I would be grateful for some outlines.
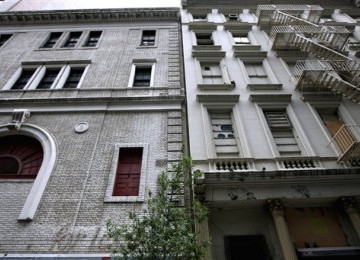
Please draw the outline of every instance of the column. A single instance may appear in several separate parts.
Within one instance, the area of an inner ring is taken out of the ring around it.
[[[271,214],[273,218],[274,223],[280,243],[284,259],[289,260],[298,260],[293,243],[291,239],[290,235],[284,215],[284,207],[280,199],[268,199],[266,202],[266,207]]]
[[[356,197],[347,196],[343,196],[338,199],[338,201],[341,207],[344,209],[348,216],[360,240],[360,216],[358,208],[358,202],[356,198]]]
[[[197,200],[200,205],[200,207],[199,208],[195,207],[194,209],[195,219],[195,229],[199,245],[200,244],[204,244],[204,243],[208,245],[206,248],[205,254],[203,260],[212,260],[211,253],[210,240],[208,224],[208,219],[207,215],[208,212],[206,206],[203,204],[205,200],[205,191],[206,189],[204,184],[196,185],[195,184],[194,191]]]

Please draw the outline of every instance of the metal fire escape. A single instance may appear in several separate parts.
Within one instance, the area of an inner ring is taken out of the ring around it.
[[[337,93],[341,94],[355,102],[360,103],[360,82],[359,63],[351,60],[343,50],[348,41],[350,33],[344,26],[329,26],[317,24],[320,19],[322,10],[320,6],[298,5],[293,6],[283,5],[259,5],[257,11],[259,27],[266,23],[271,25],[270,37],[273,41],[272,49],[276,51],[287,50],[291,51],[298,50],[309,53],[318,58],[317,60],[312,60],[300,61],[295,65],[294,75],[297,80],[296,89],[300,91],[319,91],[320,87],[324,91],[326,88]]]
[[[320,92],[331,91],[341,95],[357,103],[360,103],[360,63],[355,61],[351,60],[343,50],[351,34],[344,26],[334,26],[318,25],[322,10],[320,6],[298,5],[293,6],[281,5],[259,5],[257,11],[258,25],[268,31],[273,42],[272,49],[276,51],[302,51],[308,53],[318,59],[312,60],[298,60],[293,71],[296,82],[296,90],[303,92]],[[360,156],[360,138],[358,135],[360,129],[360,125],[344,125],[333,137],[332,142],[336,143],[341,151],[340,161],[359,160]]]

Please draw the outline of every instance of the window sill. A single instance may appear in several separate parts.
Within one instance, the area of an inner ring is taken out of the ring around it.
[[[126,202],[133,203],[143,203],[145,200],[145,198],[140,196],[107,196],[104,198],[104,202],[107,203],[122,203]]]
[[[198,84],[198,89],[205,91],[208,90],[227,90],[229,91],[234,89],[235,88],[235,84],[224,83],[222,84]]]
[[[155,48],[159,47],[156,45],[152,45],[154,46],[137,46],[136,49],[147,49]]]
[[[282,88],[282,84],[274,84],[268,83],[260,84],[248,83],[247,86],[250,90],[256,91],[261,90],[281,90]]]
[[[245,51],[260,51],[261,47],[260,45],[244,44],[235,44],[233,45],[233,49],[236,53],[237,50],[238,52]]]
[[[239,58],[243,61],[248,62],[252,61],[259,62],[263,61],[266,57],[267,55],[267,51],[263,51],[257,50],[256,51],[252,50],[235,50],[234,53],[234,57]]]
[[[37,51],[56,51],[73,50],[91,50],[98,49],[98,46],[94,47],[82,47],[64,48],[59,47],[55,48],[39,48],[35,50]]]

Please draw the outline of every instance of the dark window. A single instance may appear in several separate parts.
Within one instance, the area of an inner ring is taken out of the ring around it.
[[[61,36],[62,34],[62,32],[52,32],[49,37],[48,39],[42,47],[43,48],[53,48],[56,43]]]
[[[213,45],[214,43],[212,38],[212,34],[211,33],[209,34],[196,34],[197,41],[197,45]]]
[[[270,260],[270,258],[267,251],[267,247],[263,236],[226,236],[225,239],[226,255],[226,259],[231,260],[241,259],[262,260]]]
[[[133,86],[136,87],[141,87],[150,86],[151,76],[151,67],[136,67],[134,81]]]
[[[29,80],[31,78],[35,71],[35,69],[29,69],[31,70],[23,69],[21,74],[20,76],[14,84],[11,89],[23,89],[25,87]]]
[[[141,45],[144,46],[154,46],[155,44],[155,39],[156,31],[154,30],[146,30],[142,32],[142,36]]]
[[[48,89],[51,87],[55,80],[60,70],[61,69],[46,69],[45,75],[43,77],[37,87],[37,89]]]
[[[0,47],[4,45],[4,43],[13,35],[11,34],[1,34],[0,37]]]
[[[70,32],[70,34],[64,45],[61,47],[65,48],[68,47],[66,48],[71,48],[75,47],[78,41],[81,36],[82,32]]]
[[[84,45],[86,47],[95,47],[97,44],[102,33],[101,31],[91,31],[89,34],[89,36],[87,40]]]
[[[120,148],[119,155],[118,163],[113,193],[113,196],[138,196],[139,192],[139,188],[141,171],[142,156],[143,152],[143,148]]]
[[[13,135],[11,136],[5,136],[0,138],[0,178],[35,178],[41,166],[43,159],[43,151],[41,143],[33,138],[26,136]]]
[[[71,68],[69,75],[65,83],[64,84],[63,88],[76,88],[79,83],[80,80],[84,71],[84,68]]]

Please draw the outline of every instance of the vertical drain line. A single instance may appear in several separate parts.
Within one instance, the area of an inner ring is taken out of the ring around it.
[[[90,174],[90,170],[91,170],[93,164],[93,160],[95,156],[96,151],[97,151],[96,147],[97,147],[99,142],[100,136],[102,133],[102,132],[104,125],[104,121],[107,114],[109,104],[107,104],[107,106],[104,112],[104,113],[103,117],[101,121],[101,125],[100,130],[96,138],[95,143],[92,154],[91,153],[90,162],[87,171],[86,176],[82,189],[80,197],[80,201],[79,201],[75,216],[71,228],[71,234],[73,234],[75,228],[79,213],[83,200],[84,195],[87,185]]]

